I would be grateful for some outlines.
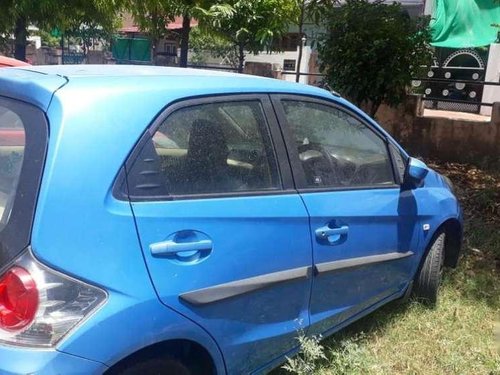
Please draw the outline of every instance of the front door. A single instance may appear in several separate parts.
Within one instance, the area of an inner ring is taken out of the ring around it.
[[[244,96],[207,98],[178,104],[167,110],[152,130],[153,136],[142,140],[135,162],[128,164],[128,185],[144,255],[155,287],[163,303],[195,321],[213,336],[223,352],[229,373],[239,374],[250,373],[296,346],[295,335],[309,324],[308,308],[311,284],[312,256],[307,212],[301,199],[291,184],[291,172],[269,99],[265,96]]]
[[[315,271],[311,301],[311,334],[324,333],[380,302],[401,292],[409,282],[414,268],[414,253],[417,243],[416,220],[416,206],[412,193],[402,191],[390,156],[388,142],[383,134],[349,110],[326,101],[290,96],[276,96],[273,101],[284,130],[298,190],[309,212]]]

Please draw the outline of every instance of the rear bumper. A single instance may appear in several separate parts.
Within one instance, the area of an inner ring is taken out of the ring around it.
[[[5,375],[19,375],[23,374],[50,375],[62,374],[69,375],[77,375],[81,374],[96,375],[101,374],[108,368],[104,364],[54,350],[35,350],[24,348],[17,348],[0,345],[0,374]]]

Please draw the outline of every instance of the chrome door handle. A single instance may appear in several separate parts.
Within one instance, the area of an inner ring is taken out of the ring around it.
[[[213,245],[211,240],[202,240],[194,242],[188,242],[182,243],[175,242],[171,240],[167,240],[162,242],[154,243],[149,246],[151,252],[153,256],[170,255],[181,253],[191,253],[185,255],[192,255],[195,253],[202,251],[207,251],[211,250]]]
[[[339,243],[340,240],[348,234],[349,227],[344,225],[339,227],[331,228],[328,226],[321,227],[316,229],[315,233],[318,240],[327,241],[332,245]]]

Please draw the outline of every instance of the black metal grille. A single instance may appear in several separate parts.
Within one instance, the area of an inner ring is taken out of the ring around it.
[[[449,111],[460,112],[475,113],[479,113],[480,109],[480,105],[472,104],[457,102],[446,102],[435,100],[423,100],[424,107],[428,109],[433,109]]]

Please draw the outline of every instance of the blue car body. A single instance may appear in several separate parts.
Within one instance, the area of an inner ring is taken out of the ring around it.
[[[403,190],[402,183],[380,188],[326,189],[307,193],[295,188],[293,177],[278,195],[273,193],[206,197],[202,195],[189,199],[133,199],[122,194],[119,186],[126,186],[137,149],[157,121],[168,116],[172,107],[199,100],[209,102],[233,96],[261,100],[266,110],[267,122],[277,128],[281,117],[269,118],[280,96],[317,100],[344,108],[372,128],[406,160],[408,156],[380,126],[349,102],[325,90],[276,80],[214,72],[168,68],[115,66],[14,67],[0,71],[0,97],[29,104],[44,113],[49,129],[29,243],[33,258],[47,268],[101,289],[106,296],[104,301],[54,345],[43,349],[0,342],[0,373],[10,374],[101,374],[135,353],[166,343],[191,344],[207,355],[215,374],[266,373],[298,349],[295,337],[300,333],[329,335],[385,303],[403,296],[412,282],[435,234],[447,227],[460,243],[462,223],[461,209],[446,179],[430,169],[420,187]],[[272,133],[283,181],[294,167],[283,150],[287,141]],[[199,247],[184,249],[181,256],[172,257],[169,248],[180,232]],[[450,247],[445,262],[455,265],[459,251]],[[319,241],[314,233],[325,226],[328,232],[326,242]],[[157,247],[167,255],[159,256],[154,252]],[[7,268],[14,255],[0,267]]]

